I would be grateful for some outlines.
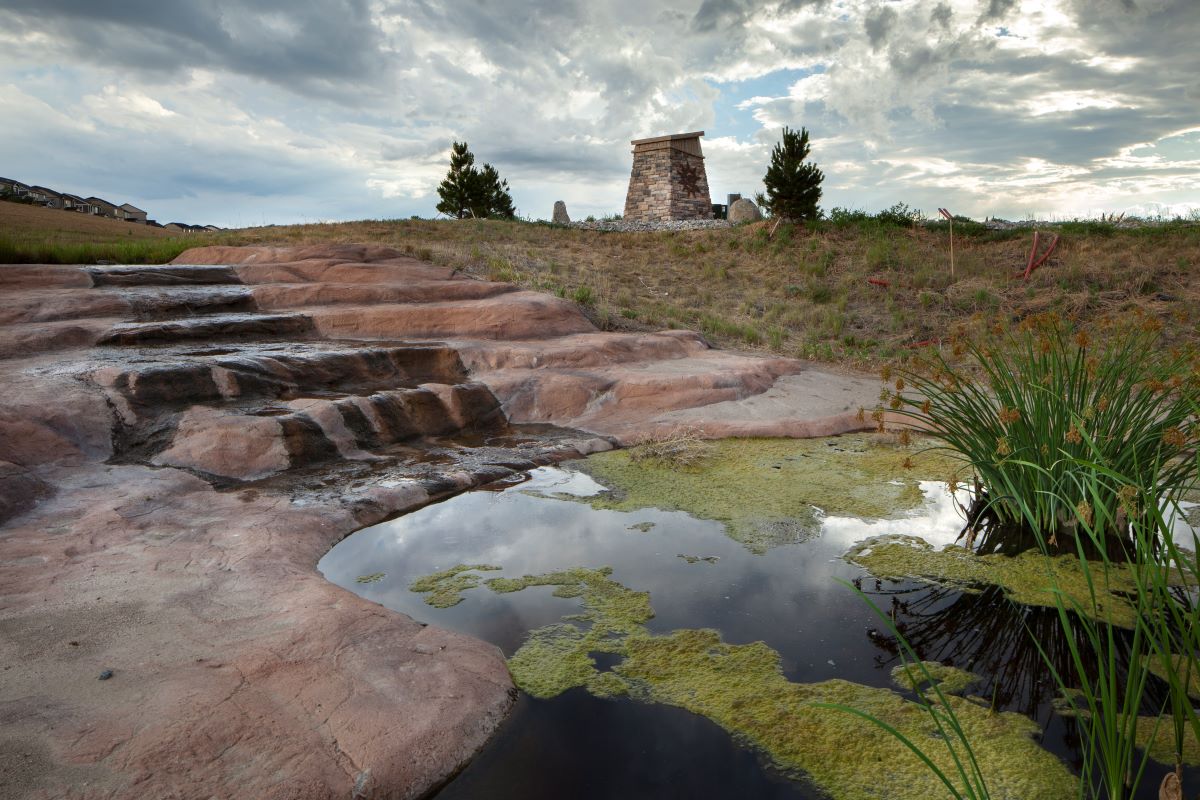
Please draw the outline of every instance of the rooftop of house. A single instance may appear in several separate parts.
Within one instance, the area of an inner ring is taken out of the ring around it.
[[[133,204],[125,203],[120,206],[121,209],[128,212],[142,213],[146,213],[145,211],[132,205]]]

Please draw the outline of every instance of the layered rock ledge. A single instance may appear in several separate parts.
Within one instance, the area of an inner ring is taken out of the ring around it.
[[[515,696],[501,652],[482,642],[413,621],[327,583],[314,567],[330,546],[360,527],[518,471],[684,428],[707,435],[828,435],[863,427],[855,412],[875,401],[875,381],[817,370],[797,361],[714,350],[694,332],[603,333],[570,302],[503,284],[473,280],[382,247],[340,245],[292,248],[200,248],[163,267],[0,266],[0,796],[95,798],[402,798],[426,796],[455,774],[503,721]]]

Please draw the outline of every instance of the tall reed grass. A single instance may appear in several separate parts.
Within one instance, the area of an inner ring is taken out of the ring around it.
[[[981,490],[978,507],[999,522],[1038,529],[1055,545],[1060,534],[1076,532],[1081,521],[1109,536],[1126,537],[1132,494],[1141,489],[1166,498],[1176,496],[1193,467],[1184,456],[1195,449],[1198,432],[1192,410],[1200,377],[1192,353],[1169,349],[1163,344],[1157,320],[1143,316],[1115,324],[1102,345],[1093,345],[1090,336],[1055,316],[1038,316],[1012,329],[995,329],[991,341],[965,340],[955,344],[956,354],[972,365],[953,364],[939,351],[902,378],[890,402],[900,414],[916,421],[945,447],[960,455],[977,477]],[[1099,468],[1127,477],[1126,485],[1097,480]]]
[[[1069,652],[1069,669],[1061,669],[1032,631],[1028,632],[1061,694],[1065,711],[1076,718],[1081,732],[1079,798],[1126,800],[1135,796],[1145,775],[1152,742],[1165,732],[1176,769],[1162,781],[1160,798],[1182,798],[1184,748],[1189,740],[1200,741],[1200,716],[1192,703],[1200,691],[1200,559],[1200,541],[1177,542],[1174,525],[1182,495],[1196,486],[1198,470],[1196,417],[1199,411],[1196,365],[1189,354],[1164,351],[1153,324],[1127,324],[1098,349],[1059,319],[1042,317],[1009,332],[999,330],[994,344],[962,343],[957,355],[973,357],[976,367],[953,366],[939,354],[927,364],[927,371],[907,375],[917,394],[903,395],[903,378],[891,399],[976,471],[975,491],[994,520],[1027,531],[1046,557],[1046,585],[1051,589]],[[973,774],[973,743],[960,736],[946,745],[964,754],[956,781],[938,772],[951,798],[988,798],[986,776]],[[1118,567],[1135,579],[1133,631],[1115,625],[1104,610],[1110,571]],[[1066,530],[1089,589],[1084,598],[1060,588],[1048,555],[1061,548]],[[940,694],[938,702],[920,699],[936,725],[956,732]],[[915,652],[893,626],[905,662],[921,663]],[[1165,701],[1152,702],[1147,688],[1158,679],[1166,686]]]

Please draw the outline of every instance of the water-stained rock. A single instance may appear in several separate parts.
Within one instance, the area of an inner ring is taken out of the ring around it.
[[[315,563],[332,544],[357,528],[522,469],[609,448],[614,441],[708,419],[717,433],[748,425],[761,435],[819,425],[825,434],[863,426],[845,409],[874,403],[875,381],[845,382],[791,360],[713,350],[694,332],[600,333],[571,301],[462,275],[378,245],[314,245],[298,247],[200,248],[162,266],[0,266],[0,526],[0,663],[13,666],[0,682],[5,728],[39,754],[34,788],[50,796],[143,797],[176,796],[258,797],[423,796],[457,772],[500,723],[512,702],[512,685],[500,653],[488,645],[414,622],[335,588],[315,572]],[[805,405],[828,385],[839,386],[836,402]],[[511,428],[511,422],[549,423],[532,430]],[[114,679],[97,684],[100,669],[112,669]],[[551,426],[584,427],[586,436]]]

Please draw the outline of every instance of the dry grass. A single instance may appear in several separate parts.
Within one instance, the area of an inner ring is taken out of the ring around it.
[[[606,233],[519,222],[403,220],[259,228],[216,234],[221,243],[377,242],[488,279],[509,281],[581,301],[603,328],[696,328],[717,343],[863,367],[903,359],[917,345],[947,338],[957,324],[999,314],[1012,318],[1049,310],[1084,319],[1142,309],[1165,320],[1174,337],[1195,338],[1200,295],[1200,224],[1147,229],[1065,228],[1056,254],[1026,282],[1012,277],[1025,268],[1031,232],[982,232],[965,236],[956,229],[956,279],[951,282],[946,232],[864,224],[838,226],[826,222],[807,228],[783,226],[769,239],[765,223],[720,230],[650,233]]]
[[[286,244],[332,242],[374,242],[484,278],[509,281],[578,301],[601,327],[617,329],[689,328],[699,330],[716,343],[862,367],[902,360],[924,344],[949,337],[957,325],[1000,315],[1012,319],[1047,310],[1086,320],[1140,309],[1165,321],[1170,340],[1195,340],[1200,319],[1200,224],[1184,224],[1126,231],[1095,223],[1061,226],[1062,240],[1052,258],[1026,282],[1012,277],[1025,268],[1032,232],[956,231],[956,281],[950,281],[947,233],[943,230],[913,229],[869,223],[783,226],[769,239],[766,223],[719,230],[649,233],[597,232],[515,221],[381,220],[243,229],[146,243],[144,252],[112,260],[168,260],[191,244]],[[163,231],[0,202],[0,264],[7,260],[94,261],[115,238],[162,237]],[[29,245],[5,259],[4,237],[63,245],[60,250],[32,260]],[[16,229],[11,215],[36,212],[39,223]],[[101,224],[89,233],[79,226]]]
[[[635,462],[654,462],[680,468],[695,467],[713,455],[715,449],[713,444],[705,439],[701,430],[680,428],[660,437],[647,437],[636,444],[630,451],[630,459]]]

